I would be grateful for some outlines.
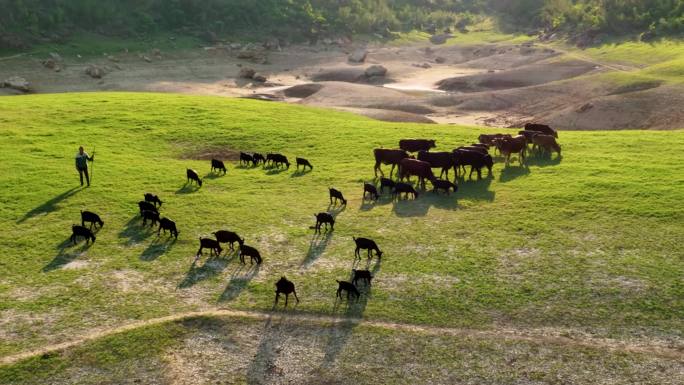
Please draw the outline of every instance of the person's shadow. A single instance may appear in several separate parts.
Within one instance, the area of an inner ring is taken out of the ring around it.
[[[23,217],[16,221],[17,224],[20,224],[24,222],[29,219],[42,214],[46,214],[58,210],[58,204],[63,201],[74,195],[82,190],[82,187],[78,186],[70,189],[50,199],[42,204],[38,206],[26,213]]]

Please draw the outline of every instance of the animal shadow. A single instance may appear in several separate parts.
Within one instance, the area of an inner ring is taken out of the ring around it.
[[[271,166],[266,168],[266,175],[275,175],[280,174],[287,171],[288,169],[280,167]]]
[[[128,238],[127,245],[129,245],[141,242],[157,232],[148,224],[143,227],[142,224],[143,219],[139,215],[135,215],[125,224],[123,229],[119,232],[118,237],[121,238]]]
[[[17,224],[21,224],[27,220],[36,216],[49,213],[58,210],[58,204],[74,195],[83,189],[80,187],[74,187],[52,198],[31,210],[26,213],[23,217],[16,221]]]
[[[221,172],[210,172],[206,174],[205,174],[203,178],[203,179],[207,179],[212,180],[217,179],[223,177],[228,174],[224,174]]]
[[[302,170],[297,170],[291,174],[291,177],[301,177],[308,174],[312,172],[312,170],[307,168]]]
[[[527,165],[530,166],[542,167],[555,166],[561,163],[562,159],[562,155],[553,156],[546,152],[540,154],[535,152],[532,156],[527,156]]]
[[[474,179],[461,179],[458,183],[458,190],[456,194],[460,199],[477,200],[492,202],[495,198],[495,192],[489,189],[494,178],[492,174],[488,174],[480,180]]]
[[[231,301],[239,296],[242,291],[246,288],[251,280],[259,273],[260,265],[252,265],[248,266],[239,263],[231,273],[230,280],[223,292],[219,297],[218,302],[226,302]]]
[[[527,164],[525,163],[521,166],[514,166],[510,165],[506,166],[502,169],[500,174],[499,181],[503,183],[514,180],[515,179],[530,174],[530,170]]]
[[[65,240],[56,246],[58,252],[54,257],[42,270],[44,272],[49,272],[60,268],[65,265],[70,263],[87,250],[93,245],[93,242],[86,243],[86,241],[81,239],[75,246],[71,241],[70,237]]]
[[[179,283],[178,288],[188,288],[195,285],[199,282],[212,277],[218,274],[225,269],[229,262],[229,260],[219,257],[213,256],[208,259],[200,266],[198,266],[199,258],[195,257],[183,280]]]
[[[186,183],[174,193],[177,195],[186,194],[190,194],[200,190],[201,187],[191,183]]]
[[[152,242],[142,253],[140,256],[140,260],[145,261],[152,261],[170,250],[176,243],[177,239],[173,237],[169,237],[163,240],[157,236]]]
[[[313,264],[323,253],[327,247],[332,236],[332,232],[328,231],[320,235],[317,233],[312,236],[308,250],[306,255],[303,261],[301,262],[300,267],[307,268]]]

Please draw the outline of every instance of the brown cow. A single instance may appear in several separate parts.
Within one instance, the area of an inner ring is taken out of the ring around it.
[[[558,138],[558,134],[556,130],[547,125],[543,124],[532,123],[528,123],[523,127],[527,131],[535,131],[540,132],[547,135],[551,135],[555,137],[556,138]]]
[[[539,134],[532,137],[533,149],[536,147],[541,151],[547,151],[550,155],[552,151],[556,151],[560,157],[561,153],[561,147],[556,141],[554,137],[550,135]]]
[[[403,139],[399,141],[399,146],[401,149],[409,152],[428,151],[432,148],[436,147],[436,140],[420,139]]]
[[[525,136],[520,135],[509,139],[495,139],[495,145],[499,150],[502,155],[506,158],[506,164],[508,165],[510,161],[511,154],[516,153],[519,155],[519,159],[521,166],[525,159],[525,151],[527,147],[527,141]]]
[[[490,146],[494,145],[493,141],[496,139],[511,138],[513,137],[509,134],[502,134],[499,133],[495,134],[483,134],[479,135],[478,140],[481,144],[484,144]]]
[[[376,163],[374,169],[376,178],[379,170],[382,176],[385,176],[381,169],[381,164],[391,164],[392,166],[390,174],[390,179],[394,170],[395,166],[398,166],[401,160],[410,157],[406,151],[398,149],[374,149],[373,151]]]
[[[430,163],[432,168],[441,168],[440,178],[445,173],[448,180],[448,174],[449,170],[453,165],[453,157],[451,153],[447,152],[436,152],[420,151],[418,154],[418,160]]]
[[[409,180],[412,175],[418,176],[420,185],[422,189],[425,189],[425,180],[427,177],[432,183],[436,179],[433,174],[430,163],[414,159],[403,159],[399,165],[399,174],[400,180],[406,179]]]

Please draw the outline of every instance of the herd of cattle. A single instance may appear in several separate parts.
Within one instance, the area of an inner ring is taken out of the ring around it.
[[[424,190],[426,178],[433,186],[433,190],[456,191],[458,186],[448,180],[435,178],[432,168],[441,168],[440,177],[448,177],[449,170],[453,168],[456,180],[462,172],[465,176],[466,166],[471,166],[469,179],[475,170],[481,179],[481,169],[486,167],[491,174],[494,161],[488,150],[492,147],[502,155],[509,164],[511,154],[518,154],[521,165],[525,160],[525,153],[529,151],[562,152],[557,140],[558,133],[547,125],[529,124],[515,136],[505,134],[479,135],[479,143],[456,148],[451,152],[430,152],[436,145],[436,141],[427,139],[404,139],[399,142],[399,149],[375,149],[375,176],[381,174],[379,191],[375,184],[364,183],[363,199],[377,200],[387,187],[394,198],[410,194],[416,199],[419,194],[410,182],[410,176],[418,176],[418,183]],[[214,238],[200,237],[195,261],[201,256],[204,249],[209,249],[210,253],[219,257],[223,250],[220,244],[228,244],[230,251],[235,251],[234,244],[238,244],[238,255],[241,263],[245,264],[245,257],[250,257],[250,264],[260,265],[263,261],[258,249],[245,244],[245,240],[233,231],[219,230],[212,233]],[[146,193],[143,200],[137,203],[143,226],[158,227],[156,236],[161,236],[162,231],[177,239],[179,232],[174,221],[166,217],[161,217],[159,211],[163,203],[156,194]],[[75,244],[79,236],[85,238],[87,244],[97,239],[93,229],[103,228],[104,223],[99,215],[90,211],[81,211],[81,225],[73,225],[70,240]],[[290,168],[288,158],[281,154],[240,153],[239,164]],[[347,298],[359,298],[358,281],[363,280],[369,288],[373,277],[370,271],[352,269],[352,279],[348,281],[338,281],[337,297],[342,298],[342,292],[347,292]],[[360,250],[367,250],[367,257],[370,262],[374,251],[379,261],[383,253],[373,239],[352,237],[355,243],[355,258],[360,258]],[[335,218],[330,212],[315,213],[316,222],[313,228],[318,234],[324,226],[325,232],[334,230]],[[282,277],[276,284],[275,306],[281,293],[286,296],[285,307],[288,303],[289,294],[293,294],[299,303],[294,283]],[[341,191],[329,187],[330,205],[348,204]],[[186,169],[186,184],[196,183],[200,188],[203,182],[196,170]],[[227,170],[222,160],[211,159],[211,171],[226,174]],[[297,170],[301,166],[313,170],[311,163],[303,158],[296,158]],[[382,164],[391,165],[390,178],[385,178],[381,168]],[[395,168],[398,168],[398,181],[391,179]],[[409,153],[417,153],[417,158]]]

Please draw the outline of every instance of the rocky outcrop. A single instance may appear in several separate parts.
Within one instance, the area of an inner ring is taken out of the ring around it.
[[[365,70],[365,76],[370,78],[371,77],[382,77],[386,75],[387,71],[387,70],[384,66],[380,65],[372,65]]]
[[[8,88],[22,92],[26,93],[31,91],[30,84],[25,78],[17,76],[13,76],[6,79],[1,83],[2,87]]]
[[[357,49],[349,55],[348,60],[353,63],[363,63],[368,55],[368,51],[365,49]]]

